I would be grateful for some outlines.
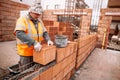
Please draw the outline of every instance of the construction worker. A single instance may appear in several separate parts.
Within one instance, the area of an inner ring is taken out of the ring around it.
[[[40,17],[42,13],[42,8],[40,4],[41,3],[35,3],[29,8],[28,15],[21,17],[17,20],[16,25],[14,32],[16,36],[17,45],[17,49],[19,56],[20,54],[20,59],[19,63],[20,67],[20,71],[22,71],[26,69],[27,68],[31,67],[31,65],[33,62],[33,50],[38,51],[40,51],[42,46],[41,43],[41,42],[43,39],[44,38],[47,42],[48,45],[53,45],[53,43],[50,38],[46,30],[46,29],[43,24],[40,18]]]

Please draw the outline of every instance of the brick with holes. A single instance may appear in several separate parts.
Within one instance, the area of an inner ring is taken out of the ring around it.
[[[38,52],[34,51],[33,54],[33,61],[37,63],[39,63],[43,65],[45,65],[55,60],[56,56],[56,47],[55,46],[51,46],[50,44],[50,46],[46,45],[42,45],[42,48],[40,52]]]

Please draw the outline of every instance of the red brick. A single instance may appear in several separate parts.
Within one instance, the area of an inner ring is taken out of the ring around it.
[[[62,80],[63,78],[63,71],[62,71],[56,76],[56,80]]]
[[[72,60],[73,56],[74,55],[71,55],[67,57],[68,61],[67,59],[68,63],[68,64],[72,63],[73,59]]]
[[[77,61],[75,62],[79,63],[79,60],[80,62],[83,58],[84,54],[83,52],[82,54],[77,56]]]
[[[40,80],[52,80],[52,78],[53,68],[50,68],[40,74]]]
[[[57,35],[63,35],[63,31],[59,31],[58,33],[57,31]]]
[[[68,64],[68,59],[66,57],[61,63],[62,65],[61,64],[62,71]]]
[[[78,69],[84,61],[86,58],[84,57],[82,57],[80,61],[79,59],[79,61],[76,65],[75,68]]]
[[[67,80],[65,76],[62,80]]]
[[[60,22],[58,22],[54,21],[54,26],[55,26],[59,27],[60,26]]]
[[[35,76],[32,80],[40,80],[40,76],[38,75],[39,76]]]
[[[69,43],[70,49],[70,54],[73,54],[74,50],[74,43]]]
[[[83,63],[84,59],[82,59],[76,64],[75,68],[78,69],[82,63]]]
[[[70,72],[65,76],[66,78],[66,80],[69,80],[71,76],[71,72]]]
[[[69,65],[67,65],[64,69],[64,73],[63,77],[64,77],[70,72],[69,69]]]
[[[57,54],[55,55],[57,55],[56,59],[57,63],[58,63],[64,59],[65,58],[64,54],[65,56],[65,48],[57,48]]]
[[[35,52],[34,50],[33,57],[34,62],[41,63],[39,64],[45,65],[49,63],[54,60],[55,60],[56,54],[56,47],[54,46],[43,45],[41,51],[39,52]]]
[[[65,58],[67,58],[72,52],[73,54],[73,48],[74,50],[73,46],[74,48],[73,44],[68,44],[67,47],[63,48],[57,48],[57,63],[61,61]]]
[[[70,49],[71,51],[71,47],[69,43],[66,48],[65,46],[65,55],[64,53],[65,58],[69,56],[71,52]]]
[[[76,60],[77,52],[77,51],[73,53],[75,54],[72,54],[72,60]]]
[[[74,52],[77,51],[78,46],[78,42],[69,42],[73,44],[74,44]]]
[[[51,79],[53,80],[57,80],[57,78],[55,77],[53,78]]]
[[[57,64],[53,66],[53,76],[54,78],[57,74],[58,75],[59,72],[63,70],[62,69],[61,66],[64,64],[58,63]]]
[[[70,71],[75,68],[75,64],[76,60],[75,59],[72,63],[71,62],[69,66],[70,66],[69,70],[70,68]]]
[[[79,49],[78,50],[77,56],[78,54],[78,56],[82,54],[84,51],[84,47],[83,47]]]

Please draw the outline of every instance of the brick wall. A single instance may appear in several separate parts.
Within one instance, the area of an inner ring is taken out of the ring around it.
[[[59,32],[59,30],[62,34],[67,35],[68,35],[70,41],[71,39],[72,41],[73,35],[74,29],[71,28],[70,24],[61,22],[57,22],[57,16],[59,15],[64,16],[64,10],[45,10],[43,16],[44,23],[50,35],[51,34],[53,35],[50,37],[53,37],[52,40],[53,38],[54,40],[53,32],[55,31]],[[90,26],[92,14],[92,10],[90,9],[76,9],[75,12],[74,16],[75,15],[76,15],[80,17],[80,23],[79,21],[80,25],[78,27],[80,28],[79,37],[81,37],[89,35],[90,31]],[[83,13],[82,12],[86,14],[81,14],[79,13]],[[59,29],[54,29],[57,28]],[[54,31],[49,31],[52,30]]]
[[[14,40],[15,39],[15,35],[14,37],[13,32],[15,27],[16,21],[20,14],[21,9],[22,10],[24,10],[28,9],[28,6],[26,5],[15,2],[8,0],[0,0],[0,41],[5,41]]]
[[[41,71],[41,70],[43,67],[40,68],[31,74],[29,74],[23,78],[21,79],[24,80],[69,80],[72,75],[74,74],[75,70],[77,70],[86,59],[88,56],[93,50],[96,46],[97,39],[97,35],[95,34],[91,34],[93,35],[89,35],[78,39],[79,40],[75,42],[71,42],[66,46],[68,47],[62,48],[56,48],[56,59],[55,57],[56,61],[55,64],[51,66],[50,67],[45,69]],[[50,55],[44,55],[44,61],[45,59],[46,58]],[[38,58],[42,57],[40,56],[36,57],[34,56],[33,57]],[[52,53],[52,51],[51,51],[47,53]],[[50,64],[44,66],[44,67],[49,65]],[[48,46],[49,48],[51,47],[49,46]]]
[[[79,38],[78,43],[78,50],[77,55],[76,59],[77,57],[76,62],[76,68],[77,70],[86,59],[88,56],[93,50],[96,46],[97,40],[97,35],[95,34],[91,34],[93,35],[88,35],[84,37]]]

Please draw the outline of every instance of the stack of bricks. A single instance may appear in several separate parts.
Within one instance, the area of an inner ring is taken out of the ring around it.
[[[91,21],[92,11],[89,9],[83,9],[83,14],[84,12],[88,13],[81,16],[80,25],[80,34],[79,32],[80,35],[79,36],[81,37],[89,35],[90,31],[90,27]]]
[[[103,9],[102,11],[101,9],[101,14],[98,26],[98,41],[97,46],[101,48],[101,47],[106,48],[107,48],[108,38],[110,30],[111,20],[112,22],[112,16],[108,16],[104,14],[108,11],[107,9]]]
[[[44,10],[42,18],[43,20],[56,21],[57,21],[57,15],[53,15],[54,10]]]
[[[88,56],[93,50],[96,46],[97,40],[97,35],[95,34],[91,34],[93,35],[90,35],[80,38],[78,42],[79,46],[78,44],[78,50],[76,64],[76,69],[78,69]]]
[[[21,10],[25,10],[28,9],[28,6],[26,5],[11,1],[12,0],[1,0],[0,3],[1,7],[0,5],[0,41],[4,41],[13,40],[15,39],[15,36],[13,34],[16,22],[17,18],[20,16],[20,12]]]
[[[51,40],[54,41],[55,39],[55,35],[60,34],[68,36],[68,38],[71,42],[73,39],[73,29],[70,25],[70,24],[62,22],[53,21],[43,20],[43,22],[46,28],[48,33],[49,33]],[[47,42],[45,41],[41,42],[43,43]]]

